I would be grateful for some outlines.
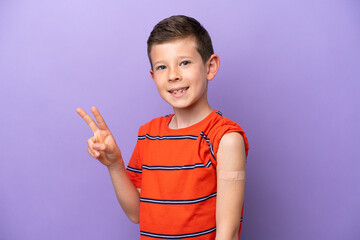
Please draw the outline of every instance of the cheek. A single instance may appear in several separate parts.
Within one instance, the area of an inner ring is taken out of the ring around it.
[[[159,81],[158,79],[154,81],[159,92],[164,91],[166,91],[166,87],[163,81]]]
[[[197,86],[202,87],[206,84],[207,78],[207,76],[203,73],[205,72],[199,71],[196,71],[192,72],[192,73],[188,75],[189,79],[191,79],[192,84],[196,84]]]

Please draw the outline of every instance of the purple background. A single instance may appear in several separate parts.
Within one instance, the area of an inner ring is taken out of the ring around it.
[[[242,240],[360,239],[360,203],[359,146],[360,4],[357,0],[190,1],[169,2],[163,1],[87,1],[83,0],[51,1],[23,1],[1,0],[0,7],[0,240],[49,239],[138,239],[138,227],[127,219],[117,202],[106,168],[88,155],[86,141],[93,133],[74,110],[80,106],[90,114],[90,106],[97,106],[107,122],[120,147],[127,164],[136,142],[138,127],[154,117],[171,113],[172,109],[160,98],[149,74],[149,65],[146,53],[146,40],[153,26],[165,17],[176,14],[183,14],[195,17],[206,27],[212,37],[215,50],[221,57],[221,66],[217,77],[210,84],[209,95],[211,106],[241,125],[246,132],[250,145],[248,160],[244,220]]]

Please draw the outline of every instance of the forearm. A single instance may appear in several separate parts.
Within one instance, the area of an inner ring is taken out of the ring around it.
[[[235,226],[229,227],[228,228],[222,227],[218,228],[218,225],[217,227],[216,236],[215,240],[238,240],[239,228],[239,226]]]
[[[217,211],[216,238],[215,240],[239,240],[239,230],[241,221],[243,204],[244,202],[244,197],[245,181],[231,181],[219,179],[218,182]]]
[[[135,223],[139,223],[140,196],[139,192],[130,180],[126,172],[124,164],[122,160],[116,164],[108,167],[108,169],[114,189],[118,200],[123,210],[130,220]]]

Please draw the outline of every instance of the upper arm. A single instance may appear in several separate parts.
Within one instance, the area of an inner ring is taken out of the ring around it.
[[[245,145],[243,136],[237,132],[226,133],[220,140],[219,147],[217,153],[217,171],[221,170],[234,170],[232,171],[241,170],[245,170],[246,164]]]
[[[137,189],[140,195],[141,191],[141,188],[137,188]]]
[[[217,235],[226,236],[230,238],[234,237],[237,233],[239,228],[243,203],[244,199],[245,179],[235,180],[230,180],[219,177],[219,172],[223,171],[226,177],[227,172],[242,171],[245,175],[246,163],[245,144],[244,139],[240,133],[236,132],[232,132],[224,135],[220,141],[217,153],[217,191],[216,214]]]

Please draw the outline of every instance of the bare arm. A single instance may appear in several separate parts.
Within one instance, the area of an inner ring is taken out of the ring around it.
[[[244,199],[246,162],[245,147],[243,137],[237,132],[224,134],[220,142],[217,154],[217,159],[218,163],[217,168],[217,191],[216,214],[216,224],[217,228],[216,233],[216,240],[237,240],[241,217],[241,213]],[[238,178],[233,178],[234,173],[239,173]]]
[[[139,219],[140,197],[140,189],[136,189],[135,187],[128,177],[125,171],[125,167],[122,161],[117,165],[108,166],[108,169],[112,182],[117,198],[123,210],[131,221],[135,223],[139,223]]]
[[[130,220],[135,223],[139,223],[139,210],[140,198],[139,189],[136,189],[126,174],[124,163],[119,149],[108,127],[96,107],[92,107],[91,109],[98,124],[98,126],[95,122],[85,111],[80,108],[76,109],[77,113],[82,117],[89,126],[95,135],[87,140],[89,154],[94,158],[100,161],[103,165],[107,166],[113,185],[117,198],[123,210]]]

